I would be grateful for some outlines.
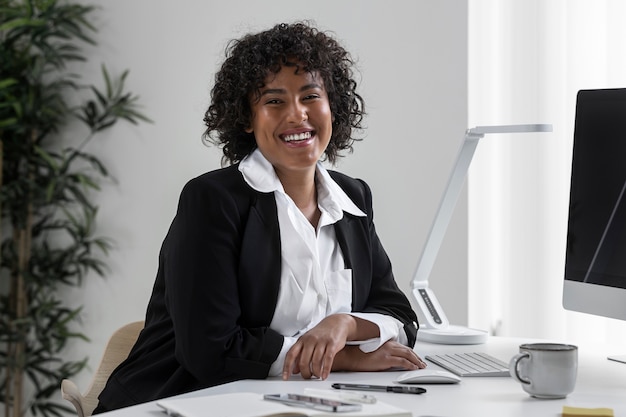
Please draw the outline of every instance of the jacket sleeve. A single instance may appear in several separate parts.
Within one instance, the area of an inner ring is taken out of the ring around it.
[[[409,346],[414,347],[418,328],[417,317],[408,299],[398,286],[394,277],[390,260],[377,234],[373,219],[372,193],[369,187],[364,181],[353,179],[333,171],[331,175],[359,208],[366,213],[366,217],[353,217],[344,222],[337,230],[339,240],[345,242],[343,246],[344,254],[349,260],[349,266],[353,271],[353,308],[355,312],[377,313],[389,315],[397,319],[403,323]]]
[[[248,201],[243,204],[235,198],[231,188],[209,177],[201,177],[189,182],[182,191],[177,212],[163,247],[161,264],[165,289],[165,304],[172,321],[176,341],[175,354],[177,361],[200,381],[210,385],[217,381],[266,377],[283,344],[283,337],[268,327],[273,308],[271,304],[272,292],[278,292],[278,284],[264,286],[264,279],[274,283],[276,277],[266,276],[255,281],[241,279],[243,241],[253,241],[260,245],[264,244],[262,236],[248,237],[250,209]],[[242,301],[254,294],[267,300],[257,306],[243,305]],[[258,317],[256,321],[250,321],[248,317]],[[259,311],[249,311],[250,307]]]
[[[401,291],[396,282],[392,270],[391,263],[376,233],[373,222],[370,222],[370,229],[372,248],[372,265],[373,271],[371,292],[364,310],[365,311],[377,312],[390,315],[402,322],[407,339],[408,346],[412,347],[415,345],[418,328],[417,317],[408,300],[405,294]]]

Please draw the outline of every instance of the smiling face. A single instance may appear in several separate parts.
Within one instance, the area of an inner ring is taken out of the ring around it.
[[[332,134],[332,117],[329,100],[325,89],[323,79],[316,72],[297,71],[297,67],[283,66],[279,72],[268,76],[263,87],[251,99],[252,120],[248,132],[253,132],[258,147],[267,160],[272,164],[279,178],[290,175],[314,175],[315,166],[327,147]]]

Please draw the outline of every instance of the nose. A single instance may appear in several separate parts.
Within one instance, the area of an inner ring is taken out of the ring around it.
[[[308,113],[306,105],[300,102],[301,101],[294,100],[291,104],[288,109],[288,122],[295,124],[300,124],[308,119]]]

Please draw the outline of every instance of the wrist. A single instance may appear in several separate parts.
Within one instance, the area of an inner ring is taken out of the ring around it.
[[[332,371],[357,371],[360,360],[360,356],[365,354],[356,346],[350,345],[345,347],[337,353],[333,361]]]
[[[353,331],[350,335],[351,338],[347,340],[355,340],[362,341],[378,337],[380,337],[381,332],[378,324],[372,321],[362,318],[358,316],[350,315],[353,321],[354,326],[352,329]]]
[[[358,334],[359,328],[357,318],[349,314],[343,313],[339,313],[334,315],[333,320],[340,320],[338,323],[335,321],[335,329],[341,329],[343,332],[346,341],[358,340]]]

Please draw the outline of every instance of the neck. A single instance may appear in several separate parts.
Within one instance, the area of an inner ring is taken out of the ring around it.
[[[315,168],[300,175],[296,175],[292,173],[288,175],[282,175],[277,172],[278,177],[281,182],[286,194],[291,198],[299,209],[316,229],[321,213],[317,204],[317,191],[315,181]]]

